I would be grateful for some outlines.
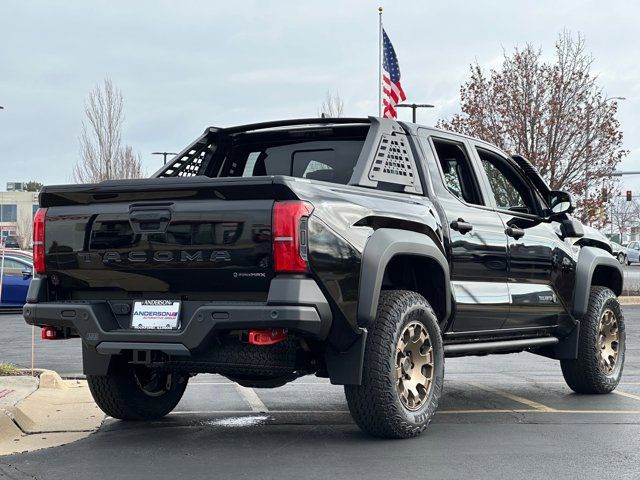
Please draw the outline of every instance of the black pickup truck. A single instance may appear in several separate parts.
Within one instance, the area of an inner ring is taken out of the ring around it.
[[[369,434],[386,437],[411,437],[426,429],[442,393],[445,357],[528,351],[559,360],[567,384],[579,393],[607,393],[617,387],[623,368],[625,349],[624,320],[617,298],[622,289],[622,270],[605,243],[575,244],[583,227],[569,215],[574,207],[568,193],[551,190],[525,158],[507,155],[486,142],[420,125],[373,118],[288,120],[226,128],[210,128],[150,179],[44,187],[34,223],[34,277],[23,312],[27,323],[43,327],[43,338],[82,338],[84,372],[97,404],[111,417],[128,420],[153,419],[168,414],[180,400],[190,377],[198,373],[219,373],[247,387],[277,387],[311,373],[344,386],[349,408],[357,424]]]

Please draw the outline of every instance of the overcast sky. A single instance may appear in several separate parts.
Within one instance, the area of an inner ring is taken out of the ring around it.
[[[430,124],[459,110],[459,86],[468,76],[468,65],[476,59],[484,67],[499,65],[503,51],[531,42],[551,57],[554,40],[563,28],[582,33],[595,59],[594,69],[607,96],[626,96],[618,109],[626,147],[631,151],[621,169],[640,169],[640,1],[590,1],[538,0],[534,2],[500,1],[289,1],[69,1],[1,1],[0,10],[0,104],[6,108],[0,111],[0,190],[7,181],[37,180],[47,184],[68,182],[78,155],[78,140],[85,98],[90,90],[107,76],[121,89],[125,100],[124,141],[141,153],[148,174],[160,166],[161,158],[149,154],[157,150],[178,151],[210,125],[223,126],[273,119],[315,116],[327,90],[338,91],[344,100],[346,116],[377,114],[377,5],[384,6],[384,25],[396,49],[408,101],[434,103],[437,108],[419,113],[418,123]],[[640,176],[625,178],[623,188],[632,187],[640,194]],[[401,118],[410,119],[410,111],[400,111]]]

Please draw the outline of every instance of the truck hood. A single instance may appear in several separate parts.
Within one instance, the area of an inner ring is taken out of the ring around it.
[[[583,224],[584,236],[580,238],[571,239],[574,245],[579,246],[592,246],[604,249],[610,253],[612,252],[612,246],[610,241],[599,231],[592,227]]]

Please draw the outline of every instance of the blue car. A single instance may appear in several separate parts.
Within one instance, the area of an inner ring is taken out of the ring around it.
[[[636,263],[640,262],[640,242],[634,241],[628,244],[626,248],[626,257],[627,265],[631,265],[631,263]]]
[[[0,308],[18,308],[23,306],[26,302],[27,293],[33,274],[33,268],[31,260],[22,256],[6,253],[4,256],[4,268],[2,271],[2,294],[0,300]],[[0,253],[0,268],[2,265],[3,255]]]

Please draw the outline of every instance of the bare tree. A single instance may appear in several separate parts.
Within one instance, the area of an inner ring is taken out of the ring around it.
[[[342,117],[344,108],[344,103],[337,91],[333,94],[329,91],[327,91],[325,98],[320,108],[318,116],[322,117],[337,118]]]
[[[460,88],[462,114],[439,122],[440,127],[478,137],[495,144],[510,153],[518,153],[528,158],[537,168],[553,189],[565,189],[579,197],[580,215],[583,220],[595,219],[602,203],[599,187],[588,191],[588,187],[597,185],[612,190],[615,184],[610,175],[628,152],[622,148],[623,135],[616,117],[617,101],[605,97],[595,75],[591,74],[592,56],[586,52],[584,37],[573,38],[569,32],[559,34],[555,47],[555,62],[544,62],[540,50],[528,45],[523,49],[516,48],[511,55],[504,54],[502,66],[487,73],[476,63],[470,66],[471,79]]]
[[[126,145],[122,151],[121,155],[118,156],[114,164],[116,172],[124,172],[121,176],[113,178],[141,178],[145,176],[140,155],[139,153],[134,152],[132,146]]]
[[[615,197],[610,205],[609,218],[615,233],[619,233],[621,238],[630,232],[630,228],[636,226],[640,223],[640,205],[636,199],[628,201],[623,197]]]
[[[20,246],[25,249],[29,249],[31,245],[32,240],[33,226],[33,218],[29,215],[22,215],[17,219],[16,228],[16,232],[20,242]]]
[[[113,85],[110,79],[105,79],[103,85],[98,85],[91,91],[85,104],[85,120],[82,124],[82,132],[80,138],[80,154],[81,158],[74,168],[73,177],[77,183],[93,183],[113,179],[139,178],[144,175],[140,155],[133,152],[132,146],[122,146],[122,127],[124,119],[122,92]]]

